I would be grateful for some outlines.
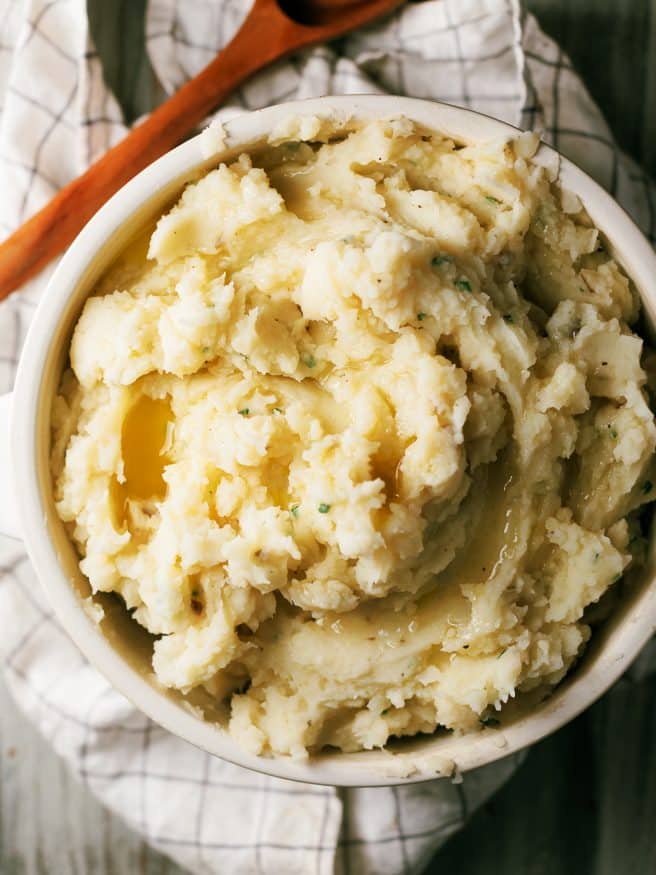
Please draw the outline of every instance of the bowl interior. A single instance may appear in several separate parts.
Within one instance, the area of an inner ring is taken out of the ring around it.
[[[15,425],[16,442],[25,443],[26,428],[34,441],[16,450],[21,481],[35,481],[22,497],[21,511],[30,553],[59,618],[87,656],[115,686],[157,722],[191,742],[233,762],[283,777],[328,784],[371,785],[423,780],[484,764],[521,748],[554,730],[595,700],[627,666],[656,627],[655,544],[651,537],[648,566],[627,577],[610,615],[596,631],[578,666],[547,699],[521,695],[504,713],[501,727],[462,737],[442,732],[392,743],[387,750],[349,754],[325,752],[306,763],[258,758],[243,752],[214,719],[219,715],[213,702],[201,695],[187,699],[158,685],[151,668],[152,639],[130,616],[117,596],[104,595],[93,598],[104,607],[105,617],[98,626],[83,607],[90,594],[89,584],[79,570],[77,555],[55,510],[49,466],[51,406],[66,362],[71,333],[87,295],[128,242],[173,201],[185,183],[260,140],[277,121],[293,112],[353,114],[360,117],[404,115],[464,142],[515,133],[511,127],[468,111],[422,101],[369,97],[318,100],[264,110],[229,122],[226,152],[211,158],[204,157],[199,137],[170,153],[130,183],[95,217],[73,246],[53,278],[29,336],[17,385],[20,396],[31,394],[35,404],[20,404]],[[650,247],[617,205],[577,168],[565,161],[561,163],[562,186],[576,192],[641,294],[648,320],[653,324],[656,313],[656,260]],[[38,505],[48,535],[33,530],[33,510]],[[555,153],[543,146],[539,160],[552,161]]]

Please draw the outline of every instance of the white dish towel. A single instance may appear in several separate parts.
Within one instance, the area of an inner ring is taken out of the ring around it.
[[[460,786],[444,780],[408,787],[340,791],[268,778],[217,760],[173,737],[144,718],[87,663],[54,620],[19,543],[0,538],[0,655],[9,686],[18,704],[90,789],[150,842],[194,873],[299,873],[418,874],[439,845],[512,774],[520,758],[513,757],[467,775]],[[605,122],[560,49],[541,33],[533,17],[524,15],[517,0],[434,0],[403,7],[397,14],[336,44],[304,52],[262,73],[240,89],[223,112],[242,111],[285,100],[334,93],[389,92],[462,104],[524,127],[534,127],[614,193],[653,240],[656,199],[647,177],[616,148]],[[89,35],[84,0],[0,0],[0,222],[2,234],[11,230],[125,132],[119,108],[103,82],[100,62]],[[202,67],[233,34],[250,5],[244,0],[149,0],[146,49],[164,88],[171,92]],[[0,307],[0,391],[9,391],[26,329],[50,269]]]

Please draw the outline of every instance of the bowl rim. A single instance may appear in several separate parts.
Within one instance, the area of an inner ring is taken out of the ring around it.
[[[222,155],[263,140],[277,125],[292,116],[327,115],[359,120],[404,116],[462,141],[517,136],[518,128],[468,109],[431,101],[384,95],[358,95],[318,98],[281,104],[234,117],[223,124],[226,145],[208,157],[207,140],[201,133],[160,158],[125,185],[86,225],[63,257],[49,281],[29,327],[17,372],[12,409],[10,442],[17,490],[18,511],[27,551],[56,616],[87,659],[139,710],[176,736],[231,763],[275,777],[329,786],[384,786],[428,780],[481,766],[520,750],[558,729],[602,695],[629,665],[656,629],[656,579],[652,575],[636,603],[619,623],[584,676],[558,688],[548,700],[510,725],[473,734],[439,739],[440,750],[431,752],[438,739],[427,737],[422,752],[369,751],[353,754],[327,753],[302,761],[284,757],[268,758],[248,753],[224,730],[202,719],[172,700],[118,654],[89,615],[63,571],[46,524],[51,509],[37,478],[39,451],[37,428],[43,405],[52,400],[43,396],[44,371],[66,304],[78,288],[86,269],[126,222],[167,183],[220,163]],[[537,158],[545,163],[559,161],[560,184],[580,197],[598,228],[611,239],[623,263],[631,263],[631,273],[649,317],[656,313],[656,253],[624,210],[594,181],[570,161],[542,143]]]

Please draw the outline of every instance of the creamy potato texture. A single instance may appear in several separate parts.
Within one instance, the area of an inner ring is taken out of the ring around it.
[[[402,119],[372,122],[344,132],[308,119],[268,146],[217,168],[186,188],[176,205],[114,265],[87,301],[71,339],[70,360],[54,410],[53,468],[58,511],[68,527],[93,590],[119,593],[137,621],[155,636],[153,666],[160,683],[186,693],[196,687],[224,705],[230,730],[243,746],[260,753],[301,755],[331,744],[346,751],[381,746],[388,738],[445,728],[474,731],[520,691],[557,684],[581,652],[590,633],[584,612],[618,580],[644,547],[637,510],[653,496],[656,431],[646,392],[642,341],[629,327],[638,317],[637,297],[574,196],[563,194],[533,159],[535,136],[462,146]]]

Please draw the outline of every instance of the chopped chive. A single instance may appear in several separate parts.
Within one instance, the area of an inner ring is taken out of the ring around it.
[[[596,562],[599,560],[600,556],[600,552],[595,552],[593,556],[593,561]]]
[[[299,505],[297,504],[298,505],[294,505],[290,508],[290,512],[293,518],[297,519],[299,516]]]
[[[456,288],[463,291],[471,291],[472,289],[470,282],[466,278],[461,278],[457,280],[456,279],[455,284]]]
[[[208,354],[210,350],[210,347],[208,346],[204,346],[202,349],[202,353],[204,354]]]
[[[648,480],[646,480],[643,484],[641,488],[642,495],[643,494],[647,494],[651,492],[653,487],[653,485],[652,481]]]
[[[275,413],[282,414],[283,412],[283,410],[281,408],[277,407],[273,407],[272,410]]]
[[[243,416],[247,416],[251,413],[249,408],[243,408],[238,411],[239,415]]]
[[[500,725],[500,721],[498,718],[491,716],[481,717],[479,722],[486,727],[495,727]]]
[[[322,514],[325,514],[329,512],[331,505],[323,502],[318,505],[318,512]]]
[[[450,263],[452,260],[451,256],[440,254],[435,256],[431,260],[431,265],[434,267],[438,267],[446,263]]]
[[[505,313],[507,314],[503,314],[503,320],[508,323],[512,323],[514,322],[514,318],[512,314],[510,313]]]
[[[427,314],[423,312],[419,312],[418,314],[417,312],[417,318],[419,321],[423,321],[426,317]]]
[[[610,437],[614,440],[618,439],[618,434],[617,430],[613,427],[609,427],[610,431],[609,429]]]
[[[316,366],[316,360],[314,355],[310,354],[303,358],[303,361],[306,366],[311,369]]]
[[[383,716],[387,714],[389,712],[390,708],[388,707],[381,711],[381,716]]]
[[[485,200],[489,202],[498,205],[502,202],[500,200],[490,195],[485,195]]]

